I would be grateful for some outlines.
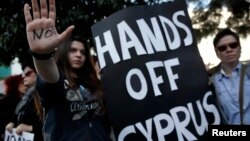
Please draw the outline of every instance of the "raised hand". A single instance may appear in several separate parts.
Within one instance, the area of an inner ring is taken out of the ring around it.
[[[41,54],[43,54],[51,52],[68,38],[75,26],[71,26],[66,29],[63,33],[59,34],[58,33],[56,29],[55,23],[56,19],[56,13],[55,0],[49,0],[49,5],[47,4],[46,0],[40,0],[40,8],[39,9],[38,2],[39,0],[32,0],[32,6],[33,18],[31,15],[30,10],[30,6],[27,4],[24,5],[24,13],[25,17],[26,25],[27,38],[29,43],[30,49],[34,52]],[[48,9],[49,6],[49,10]]]

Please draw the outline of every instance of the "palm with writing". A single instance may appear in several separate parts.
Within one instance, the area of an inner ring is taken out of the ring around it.
[[[65,31],[60,34],[59,35],[55,27],[56,15],[55,0],[49,0],[49,5],[47,4],[46,0],[40,0],[40,8],[39,8],[37,0],[32,0],[32,5],[33,19],[30,12],[30,6],[27,4],[24,5],[24,13],[25,17],[26,25],[27,36],[30,48],[33,52],[39,53],[42,54],[51,52],[63,42],[66,38],[70,36],[71,33],[74,28],[74,26],[72,26],[68,27]],[[49,10],[48,9],[49,6]]]

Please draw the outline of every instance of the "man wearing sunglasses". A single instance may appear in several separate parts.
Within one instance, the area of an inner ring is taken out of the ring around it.
[[[221,61],[219,65],[209,70],[209,73],[211,77],[211,82],[215,89],[215,93],[217,97],[219,106],[224,117],[226,124],[250,124],[250,79],[249,66],[246,67],[247,73],[242,72],[243,68],[243,64],[239,60],[241,53],[241,47],[239,37],[236,33],[229,29],[224,29],[218,33],[215,37],[213,42],[215,51],[217,56]],[[241,72],[242,74],[243,85],[243,89],[242,98],[239,92],[240,90],[240,86]]]

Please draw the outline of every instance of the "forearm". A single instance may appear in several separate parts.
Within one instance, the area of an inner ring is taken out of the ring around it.
[[[72,26],[68,27],[65,31],[60,34],[57,32],[55,24],[56,22],[55,0],[50,0],[48,5],[45,0],[41,0],[40,4],[36,1],[32,1],[32,11],[30,8],[29,4],[25,4],[24,7],[24,12],[26,24],[26,33],[30,49],[33,56],[34,63],[36,68],[37,72],[45,82],[52,83],[56,83],[59,79],[59,72],[56,64],[53,58],[54,57],[48,56],[52,58],[47,58],[48,55],[54,51],[55,51],[55,48],[59,47],[63,42],[69,38],[74,28],[74,26]]]
[[[19,135],[23,134],[21,133],[24,132],[33,132],[33,128],[32,125],[29,125],[21,123],[21,124],[16,127],[16,133]]]
[[[33,57],[33,59],[37,72],[44,81],[50,83],[54,83],[58,81],[59,79],[59,73],[58,68],[55,61],[53,57],[50,58],[46,60],[39,60]]]

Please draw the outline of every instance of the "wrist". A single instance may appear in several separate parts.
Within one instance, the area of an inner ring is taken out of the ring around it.
[[[31,132],[33,132],[33,126],[31,125],[28,126],[28,131]]]
[[[55,51],[50,52],[48,53],[44,53],[42,54],[34,52],[30,50],[29,51],[30,53],[35,59],[40,60],[47,60],[54,56]]]

